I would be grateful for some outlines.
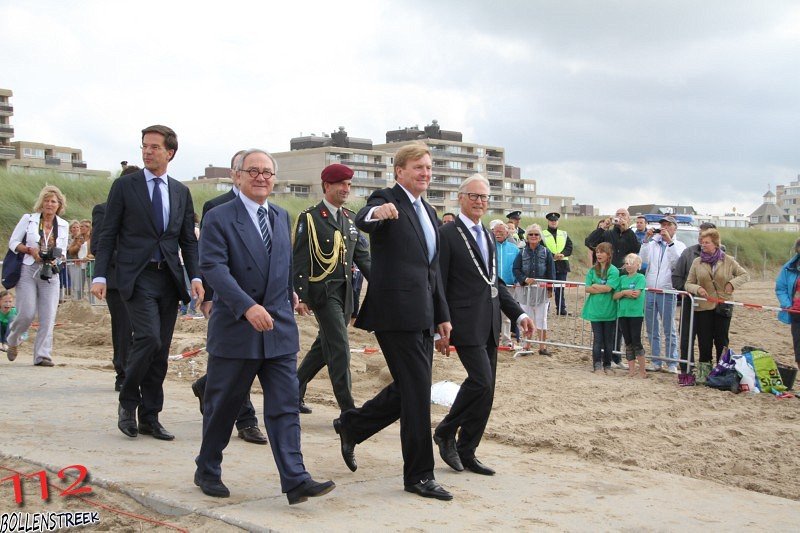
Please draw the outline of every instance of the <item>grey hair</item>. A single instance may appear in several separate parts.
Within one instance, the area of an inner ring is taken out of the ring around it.
[[[459,187],[458,192],[459,194],[463,193],[468,185],[476,181],[480,182],[486,185],[487,188],[490,188],[489,180],[479,173],[475,173],[470,176],[463,181]]]
[[[504,225],[505,227],[505,223],[501,220],[497,219],[494,219],[489,223],[490,229],[494,230],[493,229],[498,225]]]
[[[243,154],[247,151],[245,150],[240,150],[235,153],[231,159],[230,169],[236,170],[236,166],[238,161],[240,163],[243,158],[242,159],[242,154]]]
[[[235,166],[234,171],[243,171],[243,164],[246,158],[250,155],[255,153],[259,153],[263,154],[268,157],[271,161],[273,165],[273,172],[277,173],[278,169],[277,161],[275,159],[270,153],[264,150],[255,148],[252,148],[242,152],[241,159],[235,161]]]

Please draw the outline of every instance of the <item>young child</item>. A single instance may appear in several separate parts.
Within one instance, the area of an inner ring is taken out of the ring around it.
[[[0,293],[0,350],[7,351],[7,336],[9,332],[11,323],[17,315],[17,311],[14,305],[14,297],[8,290],[2,290]]]
[[[593,359],[593,373],[602,368],[606,374],[610,368],[615,337],[617,314],[617,302],[613,297],[613,292],[618,285],[619,272],[617,268],[611,264],[613,250],[610,243],[600,243],[595,249],[596,263],[587,273],[585,281],[585,291],[587,295],[582,311],[582,318],[591,322],[593,335],[592,355]]]
[[[631,253],[625,257],[623,267],[625,272],[620,275],[613,298],[618,301],[618,321],[626,346],[626,358],[628,362],[629,377],[637,376],[636,367],[638,361],[638,377],[646,378],[644,350],[641,338],[642,326],[644,318],[644,311],[646,280],[644,275],[639,273],[642,263],[641,259],[637,254]]]

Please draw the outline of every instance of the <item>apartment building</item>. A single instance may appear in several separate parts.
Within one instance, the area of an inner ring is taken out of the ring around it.
[[[776,197],[776,204],[780,210],[784,213],[791,222],[800,221],[800,175],[798,175],[798,179],[789,183],[789,185],[777,185],[775,193]]]
[[[68,178],[79,178],[83,176],[102,177],[107,177],[111,174],[106,171],[88,169],[80,149],[35,142],[21,141],[12,141],[14,130],[10,120],[14,112],[9,99],[13,96],[12,90],[0,89],[0,168],[13,172],[24,174],[55,173]]]

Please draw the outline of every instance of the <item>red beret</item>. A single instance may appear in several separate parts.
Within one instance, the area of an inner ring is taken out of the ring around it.
[[[333,183],[337,183],[346,180],[351,179],[354,173],[352,169],[342,164],[331,164],[323,169],[321,176],[322,182]]]

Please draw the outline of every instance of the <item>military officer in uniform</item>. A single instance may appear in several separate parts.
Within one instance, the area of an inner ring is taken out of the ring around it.
[[[554,257],[556,270],[556,279],[565,282],[570,271],[569,258],[573,250],[573,244],[566,231],[558,229],[560,214],[556,212],[550,212],[545,217],[548,222],[548,226],[542,236],[544,245],[550,250]],[[554,291],[554,295],[556,303],[556,312],[560,315],[567,315],[566,299],[564,287],[556,287]]]
[[[370,257],[368,248],[354,224],[354,213],[343,207],[349,195],[353,170],[343,164],[332,164],[323,169],[321,175],[324,198],[320,203],[302,212],[299,216],[296,226],[293,253],[294,288],[301,301],[297,309],[303,316],[313,311],[319,325],[319,334],[298,369],[300,412],[309,414],[312,410],[305,405],[304,397],[308,383],[326,364],[338,405],[342,411],[355,408],[351,392],[350,355],[347,328],[353,310],[352,265],[354,261],[368,281],[370,272]]]

